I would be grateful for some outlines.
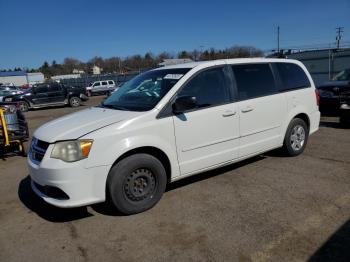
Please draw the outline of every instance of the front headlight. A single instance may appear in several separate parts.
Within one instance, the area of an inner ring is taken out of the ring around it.
[[[5,98],[5,102],[11,102],[12,100],[12,98]]]
[[[73,162],[81,160],[88,157],[90,150],[92,146],[93,142],[92,140],[75,140],[73,141],[68,141],[58,142],[55,144],[53,149],[51,153],[51,158],[54,158],[59,159],[66,162]]]

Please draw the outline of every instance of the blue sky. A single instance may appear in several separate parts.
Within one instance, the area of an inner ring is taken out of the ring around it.
[[[33,68],[39,67],[44,61],[52,62],[53,59],[61,63],[65,57],[72,57],[85,61],[95,56],[109,57],[142,54],[150,51],[156,54],[162,51],[177,52],[181,50],[188,50],[214,47],[223,48],[235,45],[249,45],[265,50],[276,48],[276,30],[278,24],[281,29],[281,47],[330,43],[335,41],[335,28],[340,25],[345,27],[343,39],[350,44],[350,0],[316,1],[312,0],[270,1],[253,0],[247,1],[224,1],[220,0],[210,1],[191,1],[187,0],[165,1],[156,0],[140,1],[103,1],[77,0],[35,1],[0,0],[0,68],[26,67]]]

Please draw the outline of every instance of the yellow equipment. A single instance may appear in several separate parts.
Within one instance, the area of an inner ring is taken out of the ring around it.
[[[25,151],[22,143],[28,139],[28,127],[23,115],[17,109],[15,105],[11,105],[5,104],[7,105],[0,104],[0,153],[4,153],[5,149],[7,148],[13,148],[13,146],[18,149],[18,152],[23,155],[25,155]]]

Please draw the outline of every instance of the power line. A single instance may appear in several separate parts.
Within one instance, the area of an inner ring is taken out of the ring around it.
[[[279,54],[280,50],[280,28],[278,25],[277,30],[277,51]]]
[[[339,49],[340,45],[340,41],[342,36],[343,31],[344,32],[343,28],[344,30],[344,27],[337,27],[336,30],[337,35],[336,38],[337,45],[337,49]]]

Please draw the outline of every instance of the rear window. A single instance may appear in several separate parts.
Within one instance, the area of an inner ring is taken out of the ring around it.
[[[235,77],[237,85],[239,100],[245,100],[263,96],[271,95],[276,93],[277,91],[273,75],[269,64],[263,64],[253,64],[233,65],[232,67]]]
[[[291,63],[276,63],[276,66],[282,83],[282,87],[279,87],[280,91],[285,91],[303,88],[309,87],[311,86],[310,82],[303,69],[299,66],[295,64]]]

